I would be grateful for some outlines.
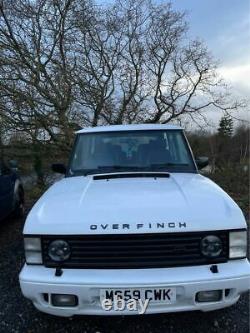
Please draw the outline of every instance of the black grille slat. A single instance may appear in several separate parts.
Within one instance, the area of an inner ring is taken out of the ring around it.
[[[86,257],[92,257],[99,256],[100,258],[109,256],[112,257],[117,256],[121,257],[125,254],[129,257],[139,257],[141,252],[136,252],[128,250],[128,251],[119,252],[121,251],[112,252],[101,251],[85,252],[81,252],[73,251],[74,253],[74,258],[77,257],[81,258]],[[177,256],[177,255],[181,256],[185,256],[186,253],[190,256],[195,256],[197,253],[197,251],[191,250],[185,250],[185,254],[182,253],[184,252],[180,250],[166,251],[161,251],[159,254],[159,251],[155,251],[143,250],[144,255],[150,256],[156,254],[159,256]],[[225,251],[227,249],[224,249],[224,253]]]
[[[147,260],[147,258],[154,259],[158,259],[160,260],[166,258],[170,261],[172,261],[176,260],[173,256],[161,254],[156,255],[150,254],[152,255],[137,255],[136,257],[131,255],[119,255],[119,257],[113,256],[104,256],[106,255],[98,256],[83,256],[79,257],[75,256],[73,257],[75,258],[71,259],[71,262],[75,261],[76,262],[83,260],[81,261],[86,261],[98,260],[100,259],[108,261],[108,260],[112,261],[117,260],[123,260],[127,259],[132,260]],[[182,254],[178,257],[183,259],[186,258],[192,259],[193,258],[200,258],[200,255],[197,254],[189,255]]]
[[[228,257],[228,232],[224,231],[215,231],[213,232],[158,233],[154,234],[139,234],[95,235],[73,236],[64,235],[56,236],[43,236],[42,238],[44,263],[46,267],[58,267],[58,264],[52,261],[48,255],[48,247],[51,241],[58,239],[64,239],[69,243],[71,250],[71,257],[66,261],[59,265],[63,268],[99,268],[103,269],[126,268],[153,268],[198,265],[226,262]],[[210,234],[214,234],[219,236],[223,243],[223,250],[219,258],[213,259],[204,258],[200,251],[200,242],[203,237]]]
[[[108,252],[112,252],[115,250],[116,252],[131,251],[135,252],[139,250],[140,252],[141,248],[140,246],[121,246],[117,247],[101,246],[96,246],[91,248],[89,247],[79,247],[71,246],[72,249],[77,252],[84,252],[101,251],[101,252],[104,250]],[[178,246],[172,247],[174,246],[161,245],[163,246],[155,246],[147,247],[146,251],[150,251],[169,250],[181,248],[183,247]],[[191,245],[186,245],[185,248],[188,249],[195,249],[197,248],[197,244],[193,244]]]
[[[81,257],[85,255],[86,256],[101,256],[99,257],[106,256],[115,256],[119,255],[119,257],[125,254],[129,256],[139,256],[141,252],[137,251],[131,251],[130,249],[126,251],[116,251],[115,253],[111,251],[88,251],[84,252],[74,251],[74,256],[79,256]],[[183,251],[179,250],[174,250],[170,251],[162,250],[159,254],[159,250],[144,250],[143,253],[150,256],[152,253],[152,255],[156,254],[160,256],[161,255],[169,255],[178,254],[182,255]],[[186,248],[185,253],[194,254],[194,256],[196,252],[193,249],[189,250],[188,251]]]
[[[140,243],[138,244],[147,243],[154,243],[156,239],[159,242],[164,242],[168,241],[175,242],[188,241],[186,242],[193,241],[199,241],[202,237],[203,236],[197,237],[171,237],[167,238],[159,237],[151,238],[148,236],[153,234],[149,234],[145,235],[145,238],[139,237],[136,239],[132,237],[130,240],[127,236],[122,239],[123,244],[128,243],[128,244],[135,243]],[[104,238],[102,234],[99,239],[92,237],[92,235],[88,238],[79,236],[79,239],[73,239],[75,238],[70,239],[71,243],[74,244],[81,244],[84,240],[85,244],[88,244],[92,245],[95,244],[102,243],[103,240],[108,240],[110,244],[120,244],[121,240],[121,238],[112,238],[114,237],[109,238],[109,236],[114,236],[112,235],[107,234]],[[44,243],[48,243],[55,238],[53,237],[53,238],[49,239],[51,238],[44,239]],[[58,239],[63,238],[61,239],[70,238],[70,236],[69,236],[60,236],[56,237]],[[98,236],[100,235],[96,235],[96,237]]]

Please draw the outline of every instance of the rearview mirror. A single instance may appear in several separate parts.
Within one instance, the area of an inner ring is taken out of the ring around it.
[[[64,174],[66,174],[66,169],[65,165],[60,163],[55,163],[57,164],[52,164],[51,168],[52,170],[53,171],[57,173]]]
[[[200,170],[206,167],[209,163],[209,158],[204,156],[205,157],[197,157],[196,160],[196,164],[199,170]]]

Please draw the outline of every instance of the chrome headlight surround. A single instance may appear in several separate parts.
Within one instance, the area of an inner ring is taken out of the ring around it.
[[[229,234],[229,259],[241,259],[246,258],[247,254],[247,230],[237,230],[233,231],[230,231]]]
[[[48,255],[50,258],[52,260],[58,263],[66,260],[70,258],[71,252],[70,245],[65,240],[59,239],[58,240],[54,240],[49,244],[48,249]]]
[[[41,238],[39,237],[30,237],[24,236],[24,246],[26,263],[29,264],[38,265],[43,263],[42,254]]]

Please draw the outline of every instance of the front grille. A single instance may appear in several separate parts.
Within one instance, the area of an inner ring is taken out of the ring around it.
[[[201,265],[226,262],[228,259],[228,232],[224,231],[215,231],[217,232],[167,233],[139,234],[99,235],[71,236],[42,236],[43,256],[43,262],[46,267],[79,268],[107,269],[124,268],[156,268]],[[212,259],[208,259],[203,256],[200,250],[200,244],[202,237],[213,233],[221,238],[223,245],[223,250],[219,257]],[[51,241],[57,239],[63,239],[69,243],[71,250],[71,255],[69,259],[59,264],[54,262],[48,255],[48,247]]]

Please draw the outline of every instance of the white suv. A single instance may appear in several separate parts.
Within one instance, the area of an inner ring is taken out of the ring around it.
[[[115,308],[114,303],[123,301],[125,305],[132,302],[147,301],[145,313],[158,313],[197,310],[208,311],[230,306],[250,287],[250,265],[246,257],[247,249],[247,227],[243,214],[237,205],[221,188],[198,172],[198,168],[204,167],[208,162],[205,158],[195,161],[182,129],[176,126],[164,125],[125,125],[89,128],[78,132],[68,167],[58,164],[53,165],[54,171],[65,173],[66,177],[53,185],[36,203],[27,217],[24,229],[24,239],[26,262],[20,274],[20,283],[23,294],[32,301],[37,309],[54,315],[67,316],[78,314],[109,315],[139,313],[136,307]]]

